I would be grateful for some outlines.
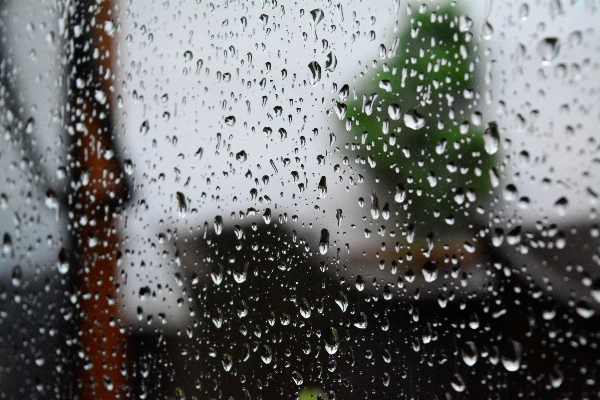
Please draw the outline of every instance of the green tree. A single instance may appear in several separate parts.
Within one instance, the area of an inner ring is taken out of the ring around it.
[[[399,194],[395,200],[401,201],[407,225],[415,225],[420,236],[433,232],[445,234],[468,227],[469,219],[464,211],[475,201],[480,201],[491,193],[490,170],[493,167],[498,137],[495,123],[484,123],[479,109],[483,99],[477,88],[481,86],[482,70],[477,41],[471,32],[472,21],[455,5],[442,5],[434,9],[414,11],[410,17],[410,23],[401,30],[389,49],[380,44],[378,61],[374,61],[353,94],[347,86],[342,87],[336,109],[348,134],[350,156],[369,165],[380,182],[376,189]]]

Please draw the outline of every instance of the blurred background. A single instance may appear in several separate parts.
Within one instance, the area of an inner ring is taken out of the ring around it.
[[[282,2],[152,2],[132,1],[5,1],[1,8],[0,118],[4,145],[0,147],[0,227],[4,242],[0,259],[0,398],[467,398],[597,398],[600,285],[597,203],[600,188],[598,126],[599,40],[596,26],[597,1],[486,2],[394,1],[289,4]]]

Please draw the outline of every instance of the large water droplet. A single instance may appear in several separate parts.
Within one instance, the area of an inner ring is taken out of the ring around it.
[[[414,130],[418,130],[424,127],[426,122],[424,118],[418,113],[416,109],[411,109],[404,114],[404,122],[407,127]]]
[[[319,63],[315,61],[311,61],[308,65],[310,73],[309,74],[309,83],[313,86],[315,86],[321,79],[321,73],[322,75],[321,67]]]
[[[473,366],[477,362],[478,356],[477,348],[474,342],[470,341],[466,341],[465,345],[461,351],[462,358],[466,365],[470,366],[469,367]]]
[[[555,60],[559,53],[560,49],[560,44],[558,38],[554,37],[548,37],[543,39],[538,43],[537,48],[537,53],[541,56],[543,64],[547,65],[551,64]]]
[[[327,253],[329,246],[329,233],[327,229],[322,229],[321,231],[321,235],[319,245],[319,253],[323,255]]]
[[[423,275],[426,282],[432,282],[436,280],[438,276],[439,272],[439,267],[436,261],[431,260],[427,262],[426,262],[422,270]]]
[[[504,352],[501,357],[502,364],[507,371],[512,372],[516,371],[519,369],[521,362],[522,347],[521,343],[516,341],[512,339],[509,339]]]
[[[499,147],[499,134],[497,124],[494,122],[490,122],[485,130],[483,137],[484,141],[484,148],[489,155],[494,154],[498,151]]]

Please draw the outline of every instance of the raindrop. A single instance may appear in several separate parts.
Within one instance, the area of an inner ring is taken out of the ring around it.
[[[216,234],[219,235],[221,234],[223,227],[223,220],[222,216],[218,215],[214,217],[214,229]]]
[[[486,20],[483,25],[482,28],[482,36],[485,40],[489,40],[492,38],[494,31],[493,26]]]
[[[510,338],[505,350],[501,357],[502,364],[507,371],[512,372],[516,371],[520,368],[521,360],[522,348],[522,344]]]
[[[321,236],[319,244],[319,253],[323,255],[327,253],[329,246],[329,233],[327,229],[322,229],[321,232]]]
[[[428,261],[427,261],[423,267],[422,271],[424,278],[426,282],[432,282],[436,280],[438,276],[439,272],[439,268],[437,262],[432,260]]]
[[[321,67],[318,62],[314,61],[313,61],[308,64],[308,65],[310,73],[309,76],[309,83],[313,86],[315,86],[321,79]]]
[[[233,276],[236,283],[240,284],[245,282],[247,278],[247,275],[249,263],[248,261],[245,261],[242,265],[238,267],[234,267],[233,272]]]
[[[69,271],[70,263],[70,258],[68,250],[63,247],[59,252],[58,256],[57,269],[59,273],[63,275],[67,273]]]
[[[227,116],[224,121],[226,125],[230,126],[234,126],[236,122],[236,118],[233,116]]]
[[[217,264],[213,266],[211,273],[211,277],[215,285],[220,285],[223,280],[224,274],[224,268],[222,264],[218,263]]]
[[[560,44],[558,38],[554,37],[548,37],[543,39],[538,43],[537,48],[537,53],[541,56],[542,60],[542,64],[546,65],[550,65],[555,60],[559,53],[560,49]]]
[[[230,371],[233,365],[233,360],[232,356],[227,353],[225,353],[223,354],[222,363],[223,367],[225,371]]]
[[[11,279],[13,287],[17,288],[21,286],[22,282],[22,272],[21,267],[18,265],[13,268],[11,276]]]
[[[563,216],[565,215],[567,210],[568,204],[568,199],[565,197],[561,197],[555,202],[554,206],[556,211],[558,215]]]
[[[389,117],[393,120],[399,120],[401,115],[401,109],[399,105],[397,104],[390,104],[388,108],[388,113]]]
[[[266,364],[270,364],[273,358],[272,350],[271,349],[268,345],[264,344],[263,343],[261,350],[261,357],[262,361]]]
[[[177,193],[176,191],[176,196],[178,204],[178,212],[179,218],[183,218],[186,216],[187,208],[187,204],[184,193],[178,191]]]
[[[295,384],[299,386],[303,384],[303,379],[302,375],[298,372],[297,371],[293,371],[292,374],[292,378]]]
[[[466,365],[470,367],[474,365],[477,361],[478,357],[478,353],[477,348],[475,343],[471,341],[467,341],[461,351],[462,358]]]
[[[404,202],[406,198],[407,188],[401,183],[396,186],[396,192],[394,198],[395,202],[400,203]]]
[[[358,321],[354,322],[354,326],[360,329],[366,329],[367,327],[367,317],[366,313],[362,312],[359,312],[358,315],[357,320]]]
[[[357,275],[355,285],[358,291],[363,291],[365,287],[365,282],[363,277],[361,276],[363,275]]]
[[[131,176],[133,174],[134,170],[134,168],[133,163],[131,159],[128,159],[124,160],[124,170],[126,174]]]
[[[370,196],[371,196],[371,214],[372,218],[376,220],[377,219],[379,218],[380,212],[378,200],[377,196],[374,191]]]
[[[328,354],[332,355],[336,353],[338,350],[340,341],[339,340],[338,333],[336,329],[332,327],[326,332],[324,339],[325,343],[325,348]]]
[[[243,150],[236,154],[236,160],[242,163],[246,161],[247,161],[248,156],[246,152]]]
[[[302,317],[308,319],[311,315],[311,311],[312,311],[310,306],[305,298],[301,298],[299,302],[299,310]]]
[[[337,57],[331,52],[327,53],[327,58],[325,62],[325,69],[328,71],[333,72],[337,66]]]
[[[318,189],[320,198],[325,198],[327,193],[326,177],[324,176],[322,176],[319,182]]]
[[[490,122],[485,130],[483,137],[484,141],[484,147],[487,153],[491,155],[496,153],[499,148],[499,136],[497,124],[494,122]]]
[[[404,114],[404,122],[407,127],[414,130],[418,130],[424,127],[426,122],[424,118],[418,113],[416,109],[411,109]]]
[[[147,120],[143,121],[140,127],[140,133],[143,135],[141,136],[146,136],[149,130],[149,122],[150,121]]]

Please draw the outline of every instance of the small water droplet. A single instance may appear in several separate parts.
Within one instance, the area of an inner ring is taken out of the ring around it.
[[[70,263],[70,258],[69,253],[67,249],[63,247],[63,248],[60,249],[58,256],[57,269],[59,273],[63,275],[67,273],[69,271]]]
[[[177,193],[176,191],[176,196],[178,204],[178,214],[179,218],[185,218],[187,211],[187,204],[185,196],[183,193],[178,191]]]

